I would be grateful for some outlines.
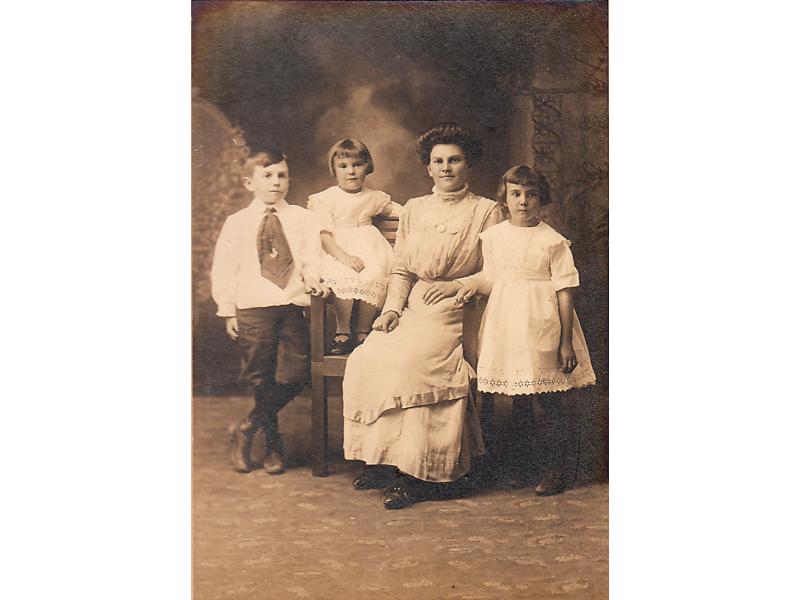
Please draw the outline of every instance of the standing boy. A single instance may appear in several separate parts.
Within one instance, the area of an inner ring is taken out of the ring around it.
[[[301,307],[310,305],[308,293],[326,297],[330,291],[320,284],[316,268],[320,250],[320,228],[313,214],[305,208],[288,204],[285,199],[289,186],[289,172],[285,155],[276,148],[247,159],[243,174],[244,186],[254,194],[250,205],[227,218],[216,245],[211,275],[213,297],[218,306],[218,316],[225,318],[227,334],[239,343],[243,355],[241,378],[254,386],[254,407],[247,418],[229,426],[231,441],[230,456],[236,471],[247,473],[254,467],[250,457],[253,438],[258,429],[263,429],[266,441],[264,468],[270,475],[284,472],[283,447],[278,428],[278,411],[301,391],[307,379],[309,364],[307,325]]]

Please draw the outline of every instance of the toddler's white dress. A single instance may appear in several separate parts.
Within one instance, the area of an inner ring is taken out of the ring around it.
[[[321,230],[330,232],[339,246],[348,253],[361,259],[365,265],[364,269],[358,272],[345,265],[324,251],[320,263],[320,273],[323,280],[333,291],[337,297],[362,300],[379,307],[384,303],[389,274],[393,258],[392,247],[372,222],[372,218],[379,215],[399,215],[400,205],[392,202],[389,195],[381,191],[363,188],[361,192],[351,194],[334,185],[325,190],[308,197],[308,208],[320,217],[323,224]]]
[[[561,371],[558,354],[561,330],[556,292],[562,289],[579,286],[579,276],[574,264],[569,241],[542,221],[534,227],[517,227],[506,221],[485,230],[480,236],[483,256],[483,277],[494,283],[483,317],[479,336],[478,387],[481,391],[513,395],[561,391],[594,384],[596,380],[585,339],[577,315],[573,313],[573,345],[578,365],[572,373],[566,374]]]

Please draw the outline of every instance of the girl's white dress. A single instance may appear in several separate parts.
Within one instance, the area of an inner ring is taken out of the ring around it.
[[[484,262],[483,277],[494,283],[483,317],[479,337],[480,351],[477,370],[479,391],[514,395],[561,391],[593,384],[596,380],[585,339],[577,315],[573,314],[573,343],[578,365],[571,374],[561,372],[558,353],[561,330],[556,294],[558,290],[579,286],[579,276],[574,264],[569,241],[542,221],[536,227],[517,227],[506,221],[488,229],[480,235]]]
[[[389,273],[393,258],[392,247],[372,223],[372,216],[399,214],[400,205],[392,202],[389,195],[381,191],[364,188],[356,194],[347,193],[337,186],[333,186],[308,198],[308,208],[319,216],[323,224],[321,230],[331,232],[337,244],[348,253],[361,259],[366,267],[358,273],[324,252],[320,262],[320,273],[323,280],[339,298],[358,299],[380,307],[385,299]]]

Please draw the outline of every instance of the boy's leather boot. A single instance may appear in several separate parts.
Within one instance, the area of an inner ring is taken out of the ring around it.
[[[264,470],[271,475],[275,475],[283,473],[285,469],[283,454],[283,443],[278,428],[277,423],[265,423],[264,430],[266,449],[264,460]]]
[[[230,437],[230,457],[233,465],[237,472],[244,473],[249,473],[252,469],[250,458],[253,438],[258,428],[252,421],[246,419],[239,422],[231,424],[228,429]]]

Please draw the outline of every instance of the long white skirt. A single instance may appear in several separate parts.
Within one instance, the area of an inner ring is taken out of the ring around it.
[[[369,464],[389,464],[414,477],[435,482],[454,481],[469,471],[472,457],[485,453],[475,401],[469,390],[474,373],[464,359],[461,345],[463,312],[450,298],[429,306],[422,301],[422,296],[430,284],[419,280],[413,289],[396,329],[390,333],[372,332],[365,343],[353,352],[348,361],[343,383],[344,405],[344,458],[364,461]]]

